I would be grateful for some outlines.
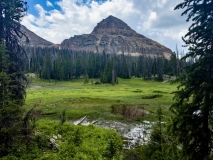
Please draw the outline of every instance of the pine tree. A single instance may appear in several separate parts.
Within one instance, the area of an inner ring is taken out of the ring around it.
[[[213,136],[212,127],[213,97],[213,24],[212,26],[213,18],[213,0],[186,0],[178,5],[177,5],[175,9],[185,9],[182,15],[188,15],[187,21],[193,21],[189,28],[188,32],[183,39],[186,44],[189,48],[189,53],[183,58],[196,58],[197,60],[195,63],[187,67],[186,72],[187,73],[180,78],[180,85],[175,93],[175,101],[171,108],[174,114],[173,121],[173,126],[172,130],[174,134],[182,145],[182,153],[183,159],[196,160],[203,160],[210,159],[209,157],[212,147],[212,140]]]
[[[7,155],[10,150],[10,149],[14,142],[14,138],[18,136],[17,132],[18,134],[21,128],[21,121],[22,109],[20,105],[19,100],[13,99],[11,97],[15,96],[10,88],[16,86],[11,86],[12,81],[11,76],[11,75],[7,73],[9,69],[10,64],[9,57],[6,53],[6,48],[4,44],[0,44],[0,138],[1,136],[0,143],[0,155]]]
[[[153,126],[153,129],[150,135],[150,139],[147,145],[145,145],[146,151],[145,153],[146,159],[155,160],[159,160],[163,159],[163,154],[162,147],[164,142],[165,144],[163,132],[163,127],[166,125],[163,122],[163,118],[162,109],[159,107],[157,110],[157,115],[158,119],[157,123]]]
[[[63,65],[64,65],[64,69],[65,75],[64,74],[65,80],[69,80],[73,78],[73,65],[72,60],[68,55],[66,58],[65,56],[65,61]]]
[[[52,69],[52,65],[51,58],[49,53],[46,53],[46,55],[44,65],[42,72],[42,78],[50,80],[51,79]]]
[[[63,80],[64,78],[64,63],[62,61],[61,54],[58,54],[58,57],[56,61],[55,68],[55,78],[58,80]]]
[[[75,65],[75,78],[80,78],[81,76],[82,75],[83,75],[82,58],[82,56],[79,52],[79,55],[78,53],[74,53],[76,54]]]
[[[173,76],[177,76],[177,58],[175,53],[173,53],[170,58],[171,74]]]
[[[20,29],[20,22],[25,13],[27,9],[26,2],[19,0],[0,0],[0,44],[1,42],[0,50],[1,54],[0,83],[1,84],[0,89],[0,135],[0,155],[3,156],[8,154],[13,145],[15,141],[19,139],[21,129],[21,125],[22,107],[24,103],[25,99],[26,91],[25,93],[26,87],[27,79],[23,73],[24,66],[23,62],[24,54],[25,53],[23,49],[19,44],[19,38],[24,36]]]
[[[163,57],[158,57],[157,60],[157,80],[159,81],[163,81],[163,65],[164,67],[163,61],[164,63]]]
[[[129,73],[129,69],[128,68],[126,59],[124,55],[122,57],[122,65],[121,78],[130,79],[131,78]]]
[[[104,69],[103,74],[101,76],[100,81],[103,83],[112,83],[112,62],[111,61],[107,61],[107,62]]]
[[[20,27],[20,22],[25,13],[27,8],[26,5],[27,3],[23,1],[19,0],[2,0],[0,3],[0,42],[5,44],[6,45],[7,53],[9,56],[10,65],[7,72],[10,76],[11,81],[9,85],[14,87],[9,87],[12,93],[11,97],[12,99],[16,99],[22,105],[23,105],[25,97],[25,87],[26,87],[25,83],[27,80],[22,71],[24,68],[23,60],[24,56],[24,52],[23,48],[19,45],[19,38],[23,37],[24,33],[21,32]]]

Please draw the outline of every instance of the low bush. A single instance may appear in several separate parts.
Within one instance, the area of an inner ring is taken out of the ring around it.
[[[100,81],[96,81],[95,84],[98,85],[96,84],[101,84],[101,82]]]
[[[76,126],[67,122],[61,123],[59,121],[47,119],[41,119],[36,122],[36,126],[34,134],[32,140],[26,143],[20,143],[16,145],[12,151],[9,156],[2,158],[5,160],[14,159],[21,159],[25,160],[32,159],[42,159],[40,160],[50,159],[54,160],[61,159],[88,159],[92,160],[103,159],[113,159],[115,160],[122,159],[122,141],[120,137],[117,132],[113,130],[105,129],[92,125],[84,126],[78,125]]]

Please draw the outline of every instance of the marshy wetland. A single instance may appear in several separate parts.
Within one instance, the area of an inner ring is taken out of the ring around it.
[[[134,79],[119,79],[119,83],[115,85],[107,84],[95,84],[95,79],[91,79],[88,84],[84,84],[84,80],[82,79],[61,82],[57,81],[50,81],[37,79],[33,79],[27,90],[26,107],[28,111],[38,101],[40,101],[38,106],[35,109],[36,116],[40,118],[44,118],[60,120],[60,116],[65,110],[67,122],[85,125],[92,124],[106,128],[113,129],[117,131],[121,135],[124,140],[129,139],[128,143],[123,145],[126,148],[131,148],[139,144],[145,143],[151,130],[151,125],[156,121],[157,117],[156,112],[159,107],[161,107],[165,118],[170,117],[169,108],[172,102],[173,96],[172,92],[176,90],[177,84],[166,83],[153,81],[147,81],[140,79],[132,78]]]

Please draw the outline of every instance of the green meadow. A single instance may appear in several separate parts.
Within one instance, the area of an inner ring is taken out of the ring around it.
[[[113,105],[141,106],[152,113],[141,118],[144,120],[154,120],[155,114],[158,107],[161,107],[163,110],[163,114],[168,117],[170,116],[169,108],[173,100],[173,96],[172,92],[176,90],[178,84],[172,84],[169,82],[166,83],[162,82],[151,81],[147,81],[137,78],[133,78],[131,79],[118,79],[118,84],[114,85],[110,84],[94,84],[95,79],[90,79],[90,82],[88,84],[84,84],[84,79],[76,79],[69,81],[50,81],[38,79],[33,79],[28,88],[27,91],[26,103],[25,108],[28,110],[32,108],[36,102],[39,102],[38,106],[35,109],[41,117],[46,117],[55,119],[59,119],[61,113],[65,110],[67,119],[70,120],[77,119],[87,115],[89,119],[96,119],[100,118],[107,119],[124,120],[124,116],[110,113]]]

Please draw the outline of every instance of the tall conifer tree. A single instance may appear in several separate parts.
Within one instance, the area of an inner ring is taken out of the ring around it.
[[[213,0],[186,0],[178,5],[177,5],[175,9],[185,9],[182,15],[187,15],[187,21],[193,21],[189,28],[188,32],[183,39],[186,44],[189,48],[189,53],[183,58],[197,58],[197,61],[186,69],[186,74],[180,78],[180,85],[177,92],[175,94],[175,101],[171,108],[174,114],[173,123],[173,127],[172,131],[182,145],[182,153],[183,159],[196,160],[205,160],[209,159],[210,152],[212,148],[212,140],[213,136],[212,127],[213,116],[212,118],[213,106]]]
[[[7,73],[10,74],[11,83],[9,89],[10,89],[12,93],[11,98],[16,100],[21,105],[23,105],[25,97],[25,86],[26,78],[22,72],[24,68],[23,62],[24,54],[25,53],[23,49],[20,45],[19,42],[19,38],[25,36],[23,32],[22,32],[20,28],[21,28],[20,22],[24,15],[27,9],[27,2],[20,0],[1,0],[0,3],[0,42],[5,44],[6,46],[7,51],[7,55],[9,55],[9,59],[10,63]]]
[[[21,0],[0,0],[0,45],[1,59],[0,72],[1,70],[0,79],[0,85],[1,83],[0,92],[0,103],[0,138],[0,155],[2,156],[7,155],[10,151],[15,141],[20,139],[16,137],[19,136],[21,131],[21,127],[22,105],[24,104],[25,96],[25,92],[27,80],[22,71],[24,68],[23,60],[24,56],[24,51],[19,43],[19,38],[25,35],[21,31],[20,26],[21,28],[20,22],[25,13],[27,9],[26,5],[27,3]]]

